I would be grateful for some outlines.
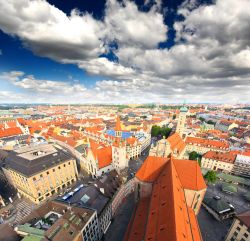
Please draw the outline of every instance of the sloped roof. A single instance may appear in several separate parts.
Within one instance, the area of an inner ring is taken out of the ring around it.
[[[186,144],[194,144],[206,147],[223,148],[229,148],[229,143],[225,141],[221,141],[215,140],[206,139],[194,137],[187,137],[186,140]]]
[[[201,190],[206,188],[207,187],[203,178],[200,167],[197,161],[188,160],[184,160],[174,159],[173,161],[179,177],[184,189],[195,190]]]
[[[237,152],[232,151],[225,153],[213,151],[207,151],[209,152],[205,153],[204,158],[206,158],[216,160],[223,162],[230,163],[234,163],[237,155]]]
[[[154,182],[160,173],[163,167],[166,163],[169,160],[166,158],[154,156],[148,156],[141,167],[136,174],[136,177],[140,180],[146,182]]]
[[[18,127],[12,127],[10,128],[4,129],[0,129],[0,138],[12,136],[19,135],[23,134],[22,130]]]
[[[167,139],[167,140],[169,143],[172,151],[174,151],[176,148],[177,152],[181,153],[180,152],[185,148],[185,143],[182,139],[178,133],[175,133],[168,138]]]
[[[144,212],[140,209],[145,199],[140,201],[133,219],[132,225],[124,240],[125,241],[142,241],[140,240],[149,241],[200,241],[202,240],[197,220],[193,210],[187,206],[182,184],[175,166],[173,160],[170,160],[164,164],[158,174],[153,185],[153,189],[151,194],[149,208],[144,208]]]
[[[105,146],[94,141],[95,140],[90,139],[90,147],[93,154],[96,160],[97,158],[98,162],[98,165],[100,169],[109,165],[112,163],[112,147],[110,146]]]
[[[250,227],[250,210],[249,210],[245,212],[238,215],[237,214],[238,219],[242,221],[247,227]]]

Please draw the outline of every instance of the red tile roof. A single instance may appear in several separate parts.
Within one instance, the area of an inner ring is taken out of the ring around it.
[[[234,163],[237,155],[238,153],[234,151],[230,151],[225,153],[213,151],[208,151],[210,152],[205,153],[203,157],[209,159],[211,159],[223,162],[230,163]]]
[[[173,162],[181,182],[184,189],[195,190],[201,190],[206,188],[207,187],[204,180],[201,172],[200,167],[197,161],[185,160],[174,159]]]
[[[174,133],[174,134],[167,138],[167,139],[170,144],[171,149],[172,151],[176,150],[179,154],[180,153],[184,150],[185,146],[185,142],[182,139],[178,133]]]
[[[167,163],[168,159],[166,158],[154,156],[148,156],[141,167],[136,174],[136,177],[140,180],[146,182],[154,182],[160,173],[164,165]]]
[[[95,140],[90,139],[90,147],[93,154],[96,160],[98,160],[98,165],[100,169],[104,167],[109,166],[112,162],[112,150],[111,146],[105,146],[94,141]]]
[[[158,174],[153,185],[148,212],[145,207],[144,212],[140,211],[136,212],[129,232],[125,237],[124,241],[167,241],[200,241],[202,240],[197,220],[193,210],[187,206],[187,205],[182,184],[175,166],[173,160],[170,160],[164,163],[161,170]],[[151,169],[151,166],[147,167]]]
[[[212,140],[200,138],[194,137],[187,137],[185,142],[187,143],[185,144],[201,145],[199,146],[214,148],[221,149],[225,149],[229,148],[229,146],[228,142],[224,141]]]
[[[22,135],[23,134],[22,130],[18,127],[11,127],[13,128],[1,129],[0,130],[0,138],[9,137],[18,135]]]

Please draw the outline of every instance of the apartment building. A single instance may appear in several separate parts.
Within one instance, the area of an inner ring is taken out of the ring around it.
[[[189,153],[194,151],[202,155],[207,152],[209,151],[228,152],[229,150],[229,143],[226,141],[213,140],[195,137],[187,137],[185,141],[186,145],[186,151]]]
[[[74,207],[67,204],[55,201],[50,201],[32,212],[32,213],[23,220],[21,224],[15,227],[15,231],[19,236],[23,237],[23,241],[29,240],[48,241],[62,241],[60,240],[69,241],[96,241],[100,240],[100,229],[99,225],[96,211],[85,207]]]
[[[5,165],[3,166],[3,170],[8,180],[17,190],[21,194],[35,203],[39,203],[52,195],[61,191],[60,190],[76,181],[78,173],[76,165],[76,160],[72,158],[69,152],[56,145],[48,144],[42,144],[40,145],[24,147],[9,152],[8,156],[5,159]]]
[[[240,214],[235,217],[230,229],[226,237],[225,241],[246,241],[250,240],[250,211],[246,211],[246,212]]]
[[[232,172],[237,175],[250,178],[250,156],[239,154],[238,154],[235,160],[234,165]]]
[[[221,171],[229,173],[233,170],[236,157],[236,154],[232,152],[228,152],[222,153],[224,152],[211,151],[209,151],[203,155],[201,161],[201,167],[212,170],[217,171]]]

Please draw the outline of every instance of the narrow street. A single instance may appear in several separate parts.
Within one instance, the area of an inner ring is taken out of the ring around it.
[[[119,210],[114,217],[112,222],[104,238],[105,241],[122,241],[126,232],[126,230],[133,212],[135,205],[134,199],[134,195],[133,193],[129,195],[119,209]]]

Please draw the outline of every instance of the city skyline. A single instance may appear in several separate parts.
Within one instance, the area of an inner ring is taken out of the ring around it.
[[[188,103],[250,103],[249,79],[250,75],[250,29],[249,0],[222,0],[212,1],[206,0],[166,1],[162,0],[128,1],[107,0],[89,1],[73,1],[66,3],[56,0],[41,1],[15,0],[6,1],[0,0],[0,104],[7,103],[50,103],[54,104],[89,103],[105,104],[120,103],[183,103],[184,99]]]

